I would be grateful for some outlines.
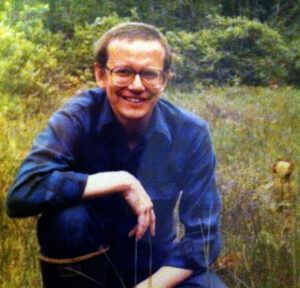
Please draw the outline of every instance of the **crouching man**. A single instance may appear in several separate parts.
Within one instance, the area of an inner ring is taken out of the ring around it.
[[[73,287],[146,287],[161,288],[182,287],[225,287],[217,276],[208,270],[210,265],[217,257],[220,249],[219,219],[220,197],[215,184],[215,159],[206,122],[200,118],[159,97],[166,87],[171,74],[171,50],[165,38],[155,27],[141,23],[126,23],[115,27],[104,34],[95,45],[95,75],[98,87],[84,92],[72,98],[65,106],[54,113],[44,131],[36,138],[31,151],[23,163],[7,196],[7,212],[12,218],[39,215],[37,229],[41,253],[40,257],[44,288]],[[176,239],[173,214],[180,195],[179,218],[186,230],[181,240]]]

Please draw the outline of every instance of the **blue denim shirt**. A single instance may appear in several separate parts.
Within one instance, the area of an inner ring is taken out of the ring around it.
[[[80,202],[86,183],[88,175],[100,172],[126,170],[138,178],[153,201],[155,214],[157,219],[156,236],[151,239],[151,247],[154,267],[169,266],[190,269],[200,272],[204,271],[217,258],[220,248],[219,218],[220,206],[220,197],[215,182],[215,158],[206,122],[197,116],[175,106],[163,99],[159,100],[153,112],[150,124],[140,144],[131,151],[128,147],[124,133],[113,114],[104,91],[97,88],[73,97],[65,106],[53,114],[46,129],[36,138],[31,151],[23,163],[7,196],[7,212],[12,217],[25,217],[65,207]],[[124,219],[135,218],[130,209],[125,205],[119,209],[112,209],[111,213],[118,216],[120,220],[120,238],[125,237],[135,224]],[[139,242],[140,269],[146,268],[149,263],[145,260],[149,255],[149,232]],[[180,222],[185,226],[185,235],[180,241],[176,241],[176,232],[174,228],[174,208],[180,194],[179,215]],[[107,197],[111,204],[106,207],[114,207],[116,199]],[[126,253],[134,255],[130,248]]]

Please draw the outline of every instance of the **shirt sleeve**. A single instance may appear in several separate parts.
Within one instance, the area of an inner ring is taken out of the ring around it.
[[[8,193],[6,201],[7,214],[11,217],[21,217],[30,216],[45,212],[50,209],[59,208],[79,202],[85,187],[88,175],[86,174],[74,172],[73,170],[75,159],[74,151],[80,140],[79,136],[81,128],[78,116],[72,115],[68,109],[61,109],[52,116],[45,130],[39,134],[34,143],[31,151],[24,161],[19,170],[13,184]]]
[[[219,228],[219,217],[221,202],[219,192],[216,186],[215,177],[215,163],[216,163],[208,128],[205,124],[198,133],[190,146],[186,169],[186,175],[179,207],[179,214],[180,220],[185,228],[185,235],[179,242],[175,243],[163,266],[170,266],[192,270],[199,273],[205,272],[217,257],[220,251],[221,244]]]

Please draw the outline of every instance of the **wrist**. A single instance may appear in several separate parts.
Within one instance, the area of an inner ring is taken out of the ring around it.
[[[150,282],[151,284],[150,288],[151,287],[156,288],[171,288],[176,287],[185,280],[193,274],[192,270],[173,267],[167,266],[163,266],[150,277],[142,282],[141,284],[144,284],[140,287],[138,285],[138,288],[145,288],[149,286]]]
[[[120,170],[122,171],[118,171],[114,172],[117,179],[120,184],[121,191],[119,192],[124,192],[132,187],[133,184],[135,179],[133,175],[126,171]]]

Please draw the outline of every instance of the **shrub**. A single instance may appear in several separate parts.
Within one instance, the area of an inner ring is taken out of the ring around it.
[[[94,62],[93,51],[93,45],[95,41],[99,39],[104,32],[121,22],[128,21],[127,19],[121,18],[115,14],[109,17],[97,18],[94,23],[90,24],[86,23],[76,25],[73,37],[67,40],[66,45],[66,51],[64,57],[64,66],[67,71],[71,77],[75,75],[74,82],[79,77],[81,82],[91,81],[93,79],[91,71]]]
[[[106,30],[119,23],[127,20],[119,17],[115,14],[109,17],[97,18],[93,24],[83,23],[79,24],[74,27],[74,33],[71,35],[65,35],[61,33],[53,33],[43,26],[49,12],[49,6],[38,3],[32,6],[24,5],[17,12],[10,1],[5,3],[5,9],[0,14],[0,63],[1,67],[0,76],[1,87],[0,88],[0,95],[18,96],[33,99],[27,102],[33,104],[32,111],[41,109],[41,104],[45,106],[45,99],[47,99],[48,106],[53,106],[51,102],[56,106],[57,99],[62,98],[63,91],[69,90],[74,92],[84,85],[89,85],[89,82],[93,80],[93,75],[90,70],[93,64],[93,44]]]
[[[41,90],[43,77],[42,72],[40,69],[43,62],[44,64],[44,57],[39,57],[41,53],[41,47],[38,47],[24,37],[23,33],[15,31],[14,29],[1,25],[0,28],[0,41],[2,44],[0,48],[0,67],[1,65],[0,80],[1,84],[0,91],[2,95],[7,93],[15,95],[20,95],[24,96],[29,93],[37,92],[38,95]],[[50,60],[50,65],[52,64]]]
[[[187,81],[199,81],[206,84],[244,84],[255,85],[268,84],[269,81],[278,82],[287,80],[288,73],[287,64],[292,60],[289,56],[289,51],[283,39],[277,32],[266,25],[255,21],[251,21],[241,17],[235,18],[226,18],[218,16],[208,18],[205,29],[195,33],[179,32],[168,32],[167,36],[177,56],[175,64],[178,76],[176,81],[180,83]]]
[[[0,94],[5,95],[5,94],[24,97],[33,96],[37,96],[44,98],[54,93],[55,87],[59,81],[62,72],[57,60],[58,56],[62,53],[59,46],[62,36],[58,34],[54,35],[44,29],[41,15],[45,12],[47,7],[40,5],[33,7],[24,6],[24,11],[18,11],[18,17],[16,21],[10,18],[10,6],[7,7],[7,11],[0,14],[0,40],[1,44],[0,49],[0,64],[1,68],[0,75],[0,79],[1,85],[0,90]]]
[[[299,85],[300,85],[299,78],[300,80],[300,38],[297,40],[295,40],[291,42],[289,46],[290,48],[290,55],[292,60],[290,64],[289,71],[289,81],[294,84]]]

